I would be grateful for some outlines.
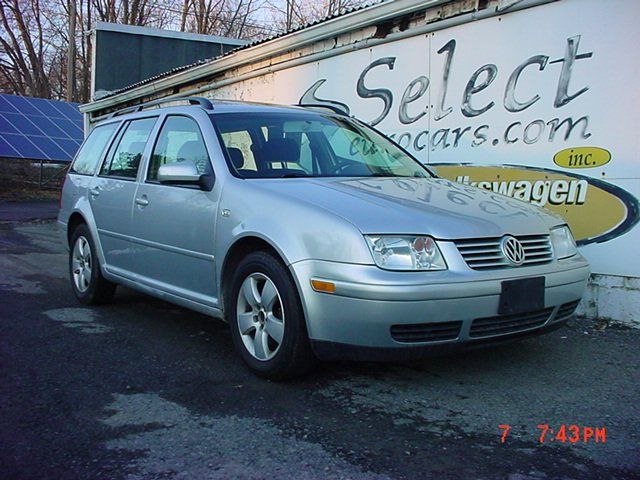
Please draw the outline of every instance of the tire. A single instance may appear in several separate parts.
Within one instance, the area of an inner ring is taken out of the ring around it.
[[[71,235],[69,255],[69,270],[72,289],[77,299],[85,305],[94,305],[107,303],[113,298],[117,285],[108,281],[102,275],[95,245],[90,232],[86,224],[79,224]]]
[[[257,375],[274,380],[282,380],[294,378],[307,372],[315,365],[315,358],[312,352],[308,336],[304,314],[296,285],[287,269],[280,260],[268,252],[256,251],[243,258],[233,274],[227,302],[228,317],[235,349],[246,364]]]

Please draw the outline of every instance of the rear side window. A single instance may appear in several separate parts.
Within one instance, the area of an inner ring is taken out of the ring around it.
[[[147,181],[156,181],[160,166],[170,163],[177,163],[185,161],[193,162],[200,174],[211,173],[210,161],[201,132],[197,124],[193,119],[182,116],[168,116],[159,134],[149,166]]]
[[[135,179],[137,175],[138,170],[147,141],[156,121],[155,117],[130,121],[124,128],[114,147],[112,146],[100,172],[101,176],[113,176],[117,177]]]
[[[70,172],[85,175],[93,175],[95,172],[100,159],[108,143],[119,124],[116,122],[109,124],[95,127],[91,132],[79,151],[72,166]]]

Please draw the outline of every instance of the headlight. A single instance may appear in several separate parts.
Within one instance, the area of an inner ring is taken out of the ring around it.
[[[562,226],[551,230],[551,241],[555,254],[556,258],[560,259],[574,256],[577,252],[577,246],[570,230],[568,226]]]
[[[412,270],[416,271],[433,270],[445,270],[447,266],[433,238],[426,236],[365,236],[370,248],[375,262],[378,267],[389,270]]]

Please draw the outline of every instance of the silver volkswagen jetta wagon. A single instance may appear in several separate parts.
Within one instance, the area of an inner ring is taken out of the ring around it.
[[[374,359],[406,360],[451,347],[484,345],[552,330],[571,318],[586,286],[590,266],[578,252],[570,230],[560,217],[524,202],[439,178],[387,137],[353,118],[321,108],[285,107],[190,98],[170,103],[154,102],[116,112],[93,128],[77,155],[65,179],[58,222],[68,250],[72,290],[83,304],[98,304],[111,300],[117,285],[124,285],[229,322],[236,351],[254,372],[272,378],[288,378],[305,372],[316,359]]]

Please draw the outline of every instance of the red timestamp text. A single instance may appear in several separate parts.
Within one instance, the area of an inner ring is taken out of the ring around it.
[[[584,444],[589,443],[606,443],[606,426],[599,427],[581,426],[570,424],[562,424],[554,427],[548,424],[537,424],[538,434],[538,443],[566,443],[573,444],[580,443]],[[501,431],[501,435],[500,439],[501,443],[507,443],[509,433],[511,430],[511,426],[507,424],[501,424],[498,426]]]

